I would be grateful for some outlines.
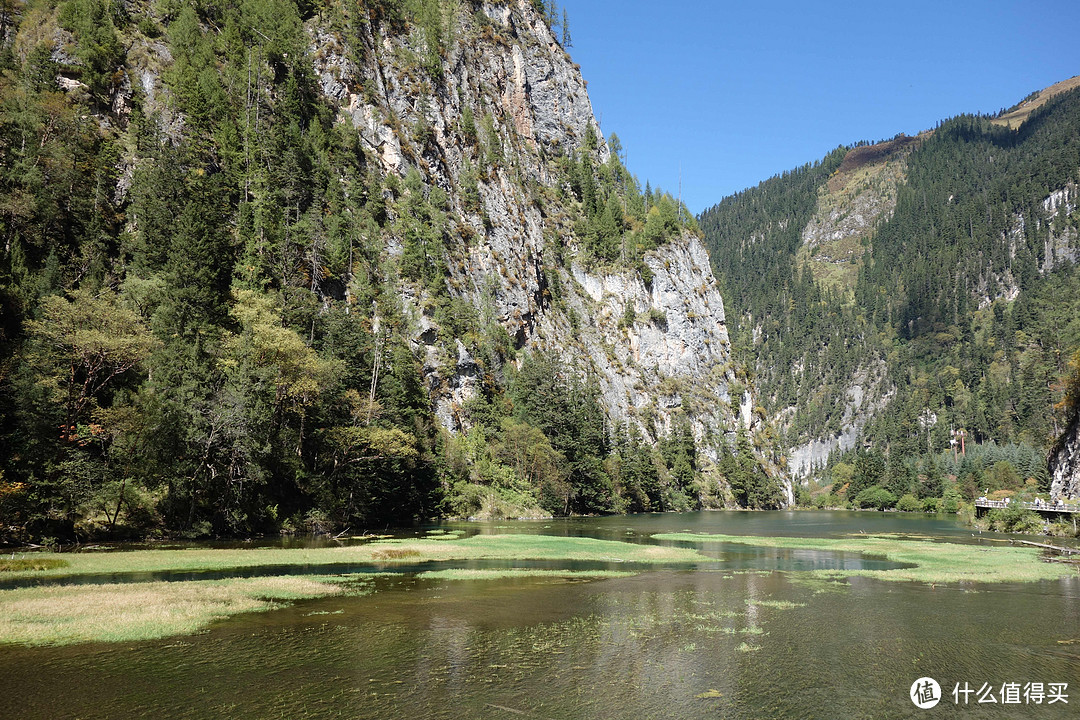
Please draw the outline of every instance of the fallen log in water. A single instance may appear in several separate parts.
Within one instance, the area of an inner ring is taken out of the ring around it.
[[[1078,549],[1058,546],[1042,543],[1022,540],[1017,541],[1022,544],[1062,552],[1066,554],[1071,554],[1080,552]]]

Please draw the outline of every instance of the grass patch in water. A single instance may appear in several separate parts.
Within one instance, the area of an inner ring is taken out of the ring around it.
[[[753,652],[762,649],[762,646],[752,645],[744,641],[736,648],[740,652]]]
[[[637,573],[622,571],[607,571],[603,570],[589,571],[555,570],[510,568],[506,569],[451,569],[421,572],[417,577],[424,579],[449,580],[485,580],[515,578],[593,579],[632,577]]]
[[[375,550],[372,554],[372,560],[396,560],[414,558],[419,558],[422,554],[414,549],[387,548]]]
[[[400,539],[384,540],[358,545],[329,548],[274,548],[155,550],[141,550],[100,553],[40,553],[42,559],[62,559],[68,566],[32,571],[15,571],[4,577],[60,577],[78,575],[178,571],[218,571],[265,566],[312,566],[342,564],[392,564],[400,562],[414,562],[480,559],[627,562],[651,564],[662,563],[684,563],[688,565],[711,559],[690,548],[644,545],[589,538],[515,534],[511,535],[478,535],[462,539]]]
[[[814,596],[825,593],[845,593],[850,591],[850,585],[842,579],[833,577],[820,577],[801,571],[785,571],[790,582],[811,589]]]
[[[426,531],[425,539],[444,540],[449,540],[458,539],[464,534],[464,530],[448,530],[437,529],[435,530]]]
[[[0,643],[20,643],[28,645],[66,645],[89,642],[123,642],[149,640],[198,632],[216,620],[240,613],[271,610],[295,600],[350,593],[346,578],[281,576],[204,581],[42,586],[0,591]]]
[[[721,626],[714,626],[699,624],[694,627],[694,629],[699,632],[710,633],[719,633],[733,635],[739,632],[736,628]]]
[[[110,642],[150,639],[195,632],[217,619],[238,613],[272,609],[285,600],[345,593],[340,583],[349,578],[277,576],[217,580],[29,587],[0,591],[0,643],[63,644],[97,641]],[[587,538],[522,535],[480,535],[458,540],[385,540],[355,546],[307,549],[264,548],[230,549],[143,550],[100,553],[41,554],[37,559],[67,562],[63,568],[52,562],[40,570],[14,570],[4,578],[26,578],[175,571],[223,571],[264,566],[383,565],[431,561],[490,559],[694,564],[706,558],[693,549],[643,545]],[[573,577],[621,576],[621,574],[577,573]]]
[[[746,599],[747,605],[766,607],[776,609],[792,609],[806,606],[806,603],[802,603],[783,600],[764,600]]]
[[[0,572],[13,572],[38,571],[61,568],[67,566],[68,562],[64,559],[53,557],[24,557],[20,558],[0,558]]]
[[[934,584],[966,582],[1029,582],[1077,576],[1077,568],[1066,564],[1042,562],[1040,550],[1026,547],[975,545],[873,536],[845,538],[764,537],[715,534],[664,533],[653,535],[653,539],[699,543],[725,542],[755,546],[839,552],[851,552],[880,557],[912,566],[885,570],[823,570],[809,571],[820,577],[834,577],[863,576],[892,581],[913,581]]]

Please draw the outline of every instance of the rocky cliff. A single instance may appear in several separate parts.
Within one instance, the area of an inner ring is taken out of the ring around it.
[[[18,158],[0,153],[0,182],[20,206],[0,219],[0,334],[35,349],[26,388],[0,375],[0,392],[29,397],[32,387],[51,387],[58,402],[15,417],[0,408],[0,427],[20,438],[63,424],[29,466],[11,469],[20,505],[17,532],[32,535],[59,517],[57,534],[109,534],[126,521],[137,534],[155,526],[192,534],[257,532],[406,521],[443,515],[531,515],[690,508],[731,503],[771,508],[790,498],[750,379],[733,362],[722,300],[695,219],[671,194],[641,187],[595,119],[584,79],[555,35],[552,5],[534,1],[384,0],[357,3],[250,0],[238,4],[64,1],[19,5],[14,30],[0,39],[6,59],[0,96],[21,98],[32,111],[16,123],[0,122],[0,147],[19,147]],[[131,355],[103,384],[71,385],[81,370],[56,375],[68,346],[46,338],[64,314],[78,311],[105,325]],[[77,503],[27,491],[72,448],[105,481],[85,485]],[[36,164],[67,172],[41,181],[8,169]],[[147,494],[103,501],[111,487]],[[0,346],[0,368],[19,353]]]
[[[1068,429],[1061,437],[1051,452],[1049,459],[1049,468],[1051,475],[1051,486],[1050,491],[1051,497],[1077,499],[1080,495],[1080,421],[1074,421]]]
[[[573,222],[579,212],[554,161],[589,147],[595,167],[602,167],[610,158],[580,73],[531,2],[518,1],[464,5],[447,15],[449,41],[433,72],[419,72],[410,60],[428,52],[428,39],[418,27],[404,33],[367,23],[359,35],[362,52],[312,20],[308,26],[321,89],[370,150],[377,152],[386,175],[403,176],[416,169],[425,183],[446,191],[449,215],[458,235],[468,238],[459,263],[451,263],[447,282],[453,294],[494,317],[521,349],[551,349],[598,379],[609,419],[637,424],[649,439],[668,434],[677,416],[687,416],[707,457],[716,458],[717,443],[736,426],[730,391],[734,378],[722,300],[699,236],[686,230],[642,257],[646,270],[588,259]],[[403,309],[414,325],[414,344],[421,357],[439,422],[455,432],[469,428],[463,409],[475,395],[485,371],[461,338],[453,337],[431,317],[429,292],[422,286],[403,282],[401,289]],[[480,203],[470,203],[463,191],[470,169],[484,164],[485,156],[501,158],[475,183]]]

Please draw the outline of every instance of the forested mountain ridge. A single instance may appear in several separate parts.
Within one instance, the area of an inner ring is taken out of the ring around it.
[[[731,358],[723,305],[694,218],[671,195],[640,186],[622,164],[617,138],[603,139],[554,3],[373,0],[365,2],[30,0],[0,7],[0,167],[4,199],[0,212],[0,439],[0,535],[10,539],[176,534],[189,536],[374,527],[443,515],[577,513],[689,508],[730,503],[772,507],[785,499],[772,439],[753,403],[751,383]]]
[[[1060,88],[1062,92],[1039,94],[1039,104],[1014,128],[1003,117],[959,116],[918,137],[837,150],[820,162],[770,180],[721,202],[699,217],[728,308],[735,341],[755,364],[762,402],[783,433],[791,467],[801,473],[824,465],[831,451],[856,447],[879,458],[907,458],[906,477],[926,476],[923,458],[945,456],[955,431],[964,430],[967,445],[1005,447],[1022,474],[1049,488],[1046,466],[1030,459],[1043,456],[1065,428],[1061,404],[1068,360],[1080,343],[1080,282],[1074,265],[1080,254],[1077,184],[1080,178],[1080,92]],[[872,171],[845,210],[835,211],[841,166],[870,148],[884,155],[901,142],[903,149],[869,163]],[[821,267],[821,215],[847,221],[845,213],[866,215],[853,231],[825,238],[845,252],[825,252],[834,267]]]

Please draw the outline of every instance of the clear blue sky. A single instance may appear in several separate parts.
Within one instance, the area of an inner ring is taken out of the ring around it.
[[[965,112],[992,113],[1017,102],[1030,92],[1080,73],[1080,0],[946,0],[905,2],[717,1],[565,0],[573,46],[569,51],[581,68],[605,135],[616,131],[628,153],[628,168],[639,177],[676,195],[681,171],[683,200],[696,214],[727,196],[785,170],[819,159],[838,145],[914,133],[934,127],[938,121]]]

